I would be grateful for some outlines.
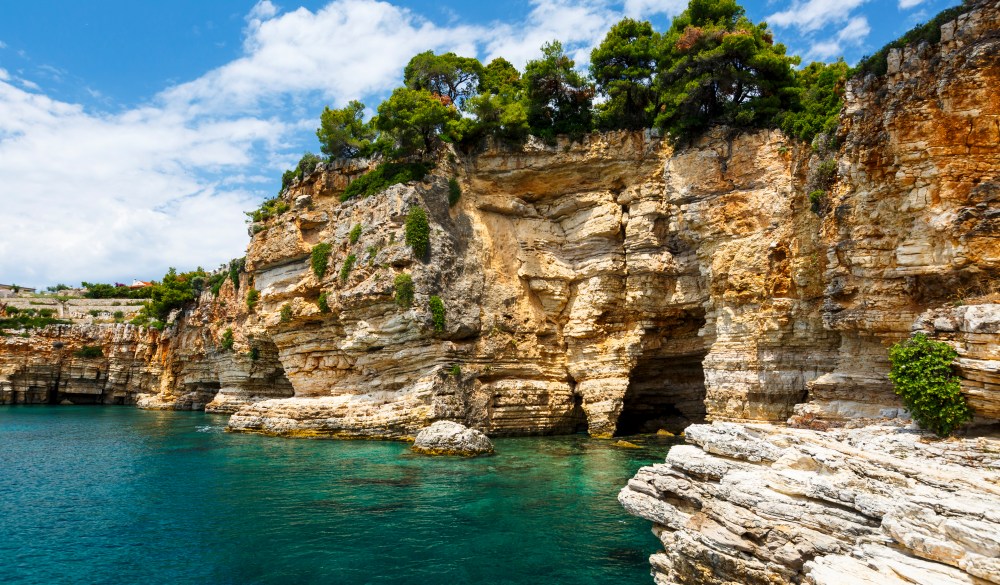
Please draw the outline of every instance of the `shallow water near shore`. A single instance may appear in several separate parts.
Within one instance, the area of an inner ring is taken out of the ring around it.
[[[559,584],[651,583],[647,557],[659,547],[646,522],[627,515],[616,501],[617,492],[640,466],[663,461],[670,443],[657,437],[629,438],[643,447],[630,450],[584,436],[496,439],[497,456],[474,459],[425,457],[411,454],[404,442],[295,440],[223,433],[226,418],[202,413],[143,411],[127,407],[0,407],[0,583],[193,583],[233,584],[336,583],[434,583]]]

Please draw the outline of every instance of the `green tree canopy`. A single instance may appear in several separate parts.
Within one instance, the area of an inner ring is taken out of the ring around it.
[[[539,136],[550,139],[559,134],[579,136],[591,130],[591,107],[594,90],[574,68],[576,63],[564,53],[562,45],[558,40],[542,45],[542,59],[531,61],[527,64],[524,77],[527,120],[533,132]]]
[[[375,134],[374,128],[363,120],[365,105],[359,101],[353,99],[346,107],[339,109],[332,109],[325,107],[320,118],[321,123],[316,133],[321,145],[321,151],[330,158],[353,158],[370,154]]]
[[[466,100],[478,92],[483,76],[484,69],[478,59],[459,56],[452,52],[436,55],[431,51],[426,51],[413,57],[404,69],[404,84],[409,88],[415,90],[425,90],[441,96],[447,96],[451,103],[463,109]]]
[[[650,127],[653,121],[653,106],[655,99],[653,83],[659,36],[648,21],[637,21],[626,17],[611,28],[600,45],[591,52],[591,63],[590,70],[598,91],[608,97],[607,101],[597,106],[597,126],[606,129],[640,129]]]
[[[798,109],[782,113],[779,117],[780,126],[787,135],[811,142],[818,133],[832,134],[838,125],[849,68],[842,58],[835,62],[830,64],[814,62],[801,70],[795,72],[796,81],[800,91]]]
[[[733,0],[691,0],[688,9],[674,19],[669,30],[665,33],[658,62],[658,86],[661,109],[655,120],[658,126],[669,131],[675,141],[687,142],[712,124],[720,123],[736,127],[766,126],[774,123],[775,116],[782,111],[793,108],[797,94],[792,66],[799,62],[799,58],[786,55],[784,44],[775,44],[765,22],[755,26],[745,15],[745,10]]]
[[[395,144],[390,155],[401,158],[416,155],[427,156],[433,149],[439,136],[450,123],[458,120],[461,116],[453,105],[446,105],[442,99],[423,89],[417,90],[406,87],[396,89],[386,101],[379,105],[375,125],[378,130],[389,134]]]
[[[480,87],[482,93],[496,94],[509,93],[518,93],[522,88],[521,73],[507,60],[501,57],[497,57],[488,63],[484,70]]]

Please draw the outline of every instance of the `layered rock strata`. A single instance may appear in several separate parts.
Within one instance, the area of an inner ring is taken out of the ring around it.
[[[687,438],[692,444],[672,447],[664,464],[642,468],[618,496],[627,511],[650,521],[665,550],[650,557],[654,582],[665,584],[746,584],[802,583],[816,585],[913,583],[944,584],[1000,583],[1000,440],[989,438],[930,440],[921,433],[892,426],[822,432],[770,426],[719,423],[688,427]]]
[[[246,274],[174,317],[162,335],[121,330],[124,352],[139,342],[137,369],[120,398],[150,408],[204,408],[232,413],[231,429],[285,435],[407,438],[437,419],[455,420],[493,435],[567,433],[585,429],[597,436],[681,428],[707,420],[785,421],[789,416],[832,423],[905,415],[886,378],[886,345],[909,336],[919,316],[980,295],[1000,274],[997,214],[1000,156],[1000,7],[982,0],[947,29],[940,44],[891,53],[891,74],[850,83],[837,153],[794,143],[775,130],[736,134],[720,127],[679,151],[650,133],[613,132],[547,145],[532,140],[519,149],[492,147],[474,154],[443,150],[428,178],[342,203],[344,188],[369,168],[366,161],[327,162],[282,193],[291,210],[252,227]],[[0,339],[0,386],[35,376],[29,352],[45,362],[52,335],[79,335],[54,329],[25,344],[15,335]],[[994,419],[992,358],[968,355],[959,371],[980,420]],[[418,259],[405,243],[405,219],[416,206],[428,211],[430,253]],[[938,338],[981,346],[974,355],[990,356],[990,333],[933,330]],[[318,243],[332,246],[328,269],[317,275],[310,258]],[[413,304],[398,304],[394,288],[399,277],[413,279]],[[444,327],[435,329],[430,297],[444,302]],[[48,383],[18,383],[23,400]],[[450,179],[462,186],[458,204],[449,205]],[[119,329],[110,325],[90,339],[111,339]],[[244,299],[251,288],[261,293],[253,308]],[[808,195],[818,186],[827,193],[814,204]],[[233,347],[221,344],[225,329],[232,330]],[[108,357],[118,351],[101,341]]]

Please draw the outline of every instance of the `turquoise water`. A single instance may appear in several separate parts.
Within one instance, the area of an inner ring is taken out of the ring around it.
[[[291,440],[222,433],[225,418],[201,413],[142,411],[126,407],[0,407],[0,584],[103,583],[227,584],[386,583],[400,584],[523,583],[568,584],[651,583],[647,558],[658,546],[646,522],[626,515],[615,499],[618,491],[640,466],[663,460],[668,445],[654,441],[637,451],[582,437],[496,439],[497,457],[475,459],[418,457],[405,444],[389,442]]]

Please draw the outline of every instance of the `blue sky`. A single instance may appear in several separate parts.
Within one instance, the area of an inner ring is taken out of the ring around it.
[[[199,265],[209,268],[243,254],[248,240],[243,212],[276,193],[282,169],[293,166],[303,151],[318,151],[314,131],[323,105],[339,106],[356,97],[372,108],[400,82],[402,69],[410,56],[424,50],[453,51],[487,60],[502,54],[521,68],[547,40],[560,39],[584,70],[589,50],[599,42],[610,25],[626,15],[650,20],[662,31],[687,0],[517,0],[512,2],[335,0],[302,2],[173,0],[169,2],[34,0],[0,5],[0,282],[30,285],[159,278],[170,265],[185,271]],[[752,21],[768,20],[777,38],[807,62],[844,56],[851,64],[957,0],[767,0],[743,3]]]

